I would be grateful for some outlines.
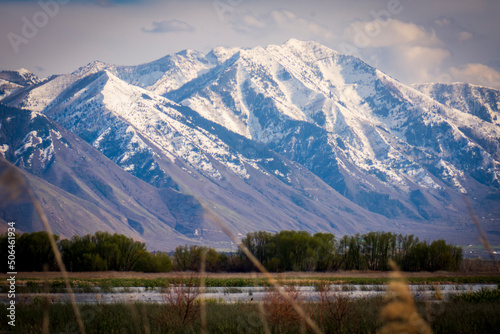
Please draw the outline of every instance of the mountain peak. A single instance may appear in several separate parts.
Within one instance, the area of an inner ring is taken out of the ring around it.
[[[81,67],[72,73],[72,74],[77,75],[86,75],[96,73],[101,71],[109,67],[109,65],[101,61],[95,60],[97,61],[93,61],[82,67]]]
[[[341,54],[317,42],[291,39],[284,44],[250,48],[217,47],[206,55],[185,49],[155,62],[134,66],[116,66],[94,61],[75,72],[23,89],[2,100],[5,104],[39,111],[81,137],[125,171],[159,189],[158,205],[177,211],[160,218],[190,241],[200,230],[204,240],[218,240],[220,232],[209,235],[210,225],[202,219],[202,206],[187,193],[215,206],[215,211],[241,234],[253,229],[279,230],[295,228],[340,233],[351,233],[392,228],[392,232],[418,233],[425,237],[440,229],[456,236],[472,233],[462,195],[467,192],[478,215],[490,217],[486,231],[497,231],[500,223],[500,92],[463,84],[418,86],[414,89],[398,82],[355,57]],[[20,143],[44,146],[41,134],[26,136],[32,129],[15,138],[4,130],[13,123],[5,117],[0,132],[0,146],[16,152]],[[149,214],[133,210],[122,212],[132,221],[148,222]],[[100,185],[107,200],[113,200],[113,190]],[[134,196],[149,201],[139,188]],[[2,141],[2,132],[14,139]],[[77,193],[73,183],[65,188]],[[145,236],[150,243],[157,236]],[[109,179],[104,170],[100,179]],[[121,189],[118,182],[110,188]],[[93,178],[88,186],[94,189]]]
[[[43,80],[25,68],[20,68],[22,69],[11,71],[0,71],[0,78],[10,83],[21,86],[27,86],[39,83]]]
[[[203,54],[195,50],[190,49],[186,49],[181,51],[174,54],[169,54],[152,62],[143,64],[141,65],[143,66],[147,66],[153,64],[170,64],[176,57],[180,57],[189,59],[194,58],[199,58],[203,57]]]
[[[208,59],[220,64],[224,62],[230,58],[238,52],[242,50],[242,48],[234,47],[217,47],[210,51],[207,55]]]
[[[322,44],[315,41],[304,41],[293,38],[291,38],[281,46],[284,47],[296,49],[307,49],[320,50],[332,52],[338,53],[337,52],[333,50]]]
[[[187,57],[198,56],[201,55],[199,54],[201,53],[195,50],[190,49],[186,49],[181,51],[175,54],[180,55]]]
[[[318,43],[313,41],[306,41],[300,40],[293,38],[292,38],[288,40],[282,45],[298,47],[303,47],[311,44],[315,44],[322,45]]]
[[[16,71],[17,72],[21,75],[35,75],[32,72],[24,68],[21,68]]]
[[[270,45],[265,49],[272,53],[276,52],[281,54],[292,53],[296,57],[304,61],[317,60],[332,57],[339,55],[338,52],[331,49],[324,45],[317,42],[311,41],[303,41],[295,39],[291,39],[281,45]]]

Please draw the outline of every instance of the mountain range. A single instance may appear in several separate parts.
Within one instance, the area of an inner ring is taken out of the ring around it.
[[[117,66],[95,61],[71,73],[41,79],[25,70],[0,72],[0,156],[14,164],[25,175],[58,233],[64,237],[103,230],[122,233],[147,243],[150,249],[171,249],[180,244],[201,243],[224,249],[235,248],[218,224],[222,223],[239,236],[251,231],[291,229],[333,233],[337,235],[381,231],[416,234],[427,239],[445,238],[461,244],[477,243],[477,232],[466,203],[470,201],[473,211],[494,243],[500,241],[500,90],[463,83],[405,85],[355,57],[339,53],[315,42],[305,42],[291,39],[286,44],[252,48],[217,48],[205,54],[188,49],[139,66]],[[42,227],[26,202],[6,204],[0,211],[0,220],[17,220],[20,229],[26,231],[38,230]]]

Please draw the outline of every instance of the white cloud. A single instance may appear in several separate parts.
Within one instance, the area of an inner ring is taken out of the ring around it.
[[[446,49],[425,47],[421,46],[415,46],[413,47],[407,48],[404,52],[405,59],[408,61],[408,65],[410,66],[415,63],[418,62],[427,66],[427,67],[431,67],[441,65],[444,60],[450,56],[450,52]]]
[[[434,81],[438,78],[445,79],[441,71],[441,67],[444,61],[450,57],[451,55],[450,51],[440,48],[434,48],[422,46],[414,46],[410,47],[404,48],[401,53],[402,59],[402,63],[407,65],[406,75],[412,77],[415,82],[425,82]]]
[[[344,36],[347,41],[351,42],[358,47],[367,48],[389,47],[393,46],[410,45],[420,45],[425,46],[440,45],[442,43],[436,35],[434,31],[427,31],[424,27],[411,23],[404,22],[396,19],[383,22],[379,20],[367,21],[359,21],[352,24],[344,30]]]
[[[273,10],[259,16],[250,12],[238,15],[234,14],[231,23],[236,32],[248,34],[257,36],[268,35],[276,33],[285,32],[291,37],[307,39],[313,39],[330,40],[335,37],[333,32],[327,28],[315,22],[296,15],[292,12],[287,10]]]
[[[434,21],[436,25],[440,26],[441,27],[447,26],[451,25],[452,21],[453,20],[447,17],[443,17]]]
[[[465,41],[473,38],[473,34],[469,32],[465,31],[463,31],[459,33],[458,37],[459,41]]]
[[[142,28],[141,31],[148,33],[160,33],[183,32],[193,32],[195,29],[191,25],[186,22],[174,19],[175,20],[169,20],[157,22],[153,22],[153,28]]]
[[[488,66],[478,63],[471,63],[458,67],[452,67],[449,71],[454,81],[464,82],[486,86],[492,87],[500,89],[500,72]]]
[[[243,23],[249,27],[258,28],[265,28],[266,24],[262,21],[251,15],[245,15],[243,18]]]
[[[429,29],[411,22],[406,22],[396,19],[391,19],[384,21],[379,20],[367,21],[356,21],[344,30],[344,41],[355,46],[354,52],[358,52],[361,57],[370,63],[405,83],[415,83],[433,81],[439,78],[444,79],[441,67],[451,56],[451,52],[444,46],[444,42],[439,39],[433,29]],[[441,24],[447,24],[444,20]]]

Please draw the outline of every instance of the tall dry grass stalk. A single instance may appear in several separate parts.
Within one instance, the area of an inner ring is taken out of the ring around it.
[[[265,334],[271,334],[271,330],[270,329],[266,318],[266,314],[264,306],[264,304],[260,302],[258,304],[257,302],[258,308],[258,314],[261,321],[263,325],[263,329]],[[252,279],[254,279],[254,281],[257,277],[258,276],[254,273],[252,273]]]
[[[49,313],[49,305],[50,303],[48,298],[49,294],[49,286],[48,282],[44,282],[43,286],[43,290],[45,295],[43,299],[43,312],[42,329],[42,333],[45,334],[49,334],[49,320],[50,322]],[[48,265],[43,265],[44,272],[48,272]]]
[[[48,220],[38,200],[25,179],[15,166],[14,166],[9,162],[2,158],[1,158],[0,162],[6,165],[7,168],[0,179],[1,188],[8,192],[10,200],[15,200],[23,193],[27,194],[41,220],[50,242],[55,258],[57,264],[63,277],[65,285],[75,316],[78,327],[81,334],[85,334],[85,329],[76,300],[75,296],[71,287],[66,269],[65,267],[55,239]]]
[[[141,305],[141,310],[140,314],[141,314],[144,326],[144,334],[150,334],[151,332],[149,320],[148,313],[145,303]]]
[[[380,315],[380,319],[383,325],[377,333],[380,334],[393,334],[397,333],[416,334],[432,334],[432,330],[425,320],[420,316],[417,310],[409,287],[395,263],[391,260],[390,264],[393,269],[391,276],[392,280],[388,286],[388,304],[382,308]]]
[[[271,334],[271,330],[270,329],[267,321],[266,316],[264,305],[263,303],[258,303],[258,306],[259,316],[262,322],[264,331],[265,334]]]
[[[130,315],[133,320],[134,328],[134,332],[139,333],[141,332],[140,323],[140,316],[139,312],[136,307],[137,306],[132,303],[125,303],[125,304],[130,311]]]
[[[293,308],[298,315],[311,329],[315,333],[322,333],[321,329],[318,326],[297,302],[293,298],[290,294],[285,291],[278,281],[247,248],[243,243],[239,241],[236,237],[218,217],[218,216],[214,214],[211,208],[207,207],[203,201],[198,198],[198,200],[202,205],[206,213],[211,219],[215,223],[219,226],[224,233],[235,243],[250,260],[253,264],[265,277],[275,289]]]
[[[208,334],[207,315],[205,296],[206,278],[206,258],[207,252],[205,248],[201,254],[200,275],[200,306],[201,328],[201,332],[204,334]]]

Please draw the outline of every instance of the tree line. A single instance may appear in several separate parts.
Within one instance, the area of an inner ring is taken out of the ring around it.
[[[242,242],[269,271],[325,271],[348,270],[390,270],[389,263],[390,258],[404,271],[417,271],[458,270],[462,262],[462,248],[445,243],[445,240],[437,240],[430,243],[426,241],[420,241],[418,237],[387,232],[370,232],[362,235],[358,234],[350,236],[346,235],[339,239],[329,233],[318,233],[311,235],[304,231],[284,231],[274,234],[262,231],[247,234]]]
[[[377,270],[381,271],[390,270],[389,263],[391,259],[404,271],[417,271],[458,270],[462,262],[462,248],[447,244],[444,240],[437,240],[430,243],[412,235],[395,234],[388,232],[372,232],[364,234],[346,235],[338,239],[331,233],[317,233],[312,235],[304,231],[283,231],[276,233],[260,231],[248,233],[241,243],[271,272],[297,271]],[[122,271],[156,272],[181,271],[199,271],[204,260],[206,272],[247,272],[256,271],[255,267],[242,251],[231,253],[219,252],[212,248],[197,245],[179,246],[169,254],[161,252],[148,252],[144,243],[139,242],[120,234],[110,234],[106,232],[97,232],[93,235],[75,236],[71,239],[58,240],[58,247],[67,271],[103,271],[107,270]],[[20,234],[16,241],[16,271],[28,271],[58,270],[46,231]],[[1,253],[7,254],[8,239],[5,234],[0,236],[0,245]],[[7,272],[7,261],[0,261],[1,272]]]
[[[119,234],[110,234],[106,232],[97,232],[93,235],[75,236],[71,239],[58,240],[58,236],[54,234],[66,271],[104,271],[108,270],[117,271],[166,272],[172,270],[172,263],[169,256],[165,253],[158,252],[152,253],[147,251],[145,244]],[[16,271],[30,271],[59,270],[48,236],[46,232],[35,232],[18,235],[16,239]],[[7,235],[3,233],[0,237],[0,245],[1,253],[7,252]],[[7,261],[0,261],[1,272],[6,272]]]

